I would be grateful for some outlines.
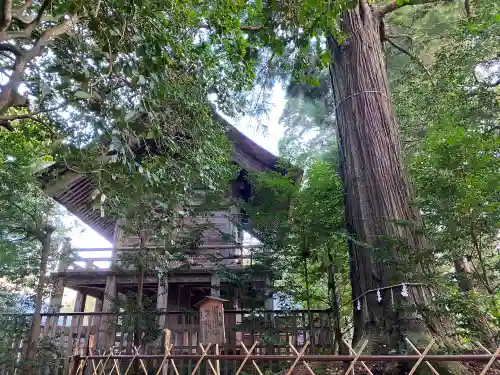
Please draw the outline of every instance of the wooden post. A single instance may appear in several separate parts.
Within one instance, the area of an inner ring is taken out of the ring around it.
[[[94,315],[89,318],[89,328],[91,332],[94,337],[94,339],[98,338],[98,333],[100,325],[101,316]],[[94,309],[94,312],[102,312],[102,309],[103,303],[102,299],[96,298]]]
[[[102,316],[101,319],[97,344],[105,349],[107,349],[114,345],[116,333],[116,320],[117,320],[115,316]],[[102,308],[102,312],[111,312],[113,305],[113,299],[116,298],[117,293],[116,290],[116,275],[111,275],[107,277],[105,290],[103,299]]]
[[[164,330],[164,354],[166,357],[168,353],[169,355],[172,347],[171,340],[171,330],[166,328]],[[169,360],[165,361],[164,359],[162,373],[164,375],[168,375]]]
[[[220,277],[216,274],[211,274],[211,296],[220,298]]]
[[[64,291],[64,286],[65,282],[64,277],[58,277],[54,283],[54,287],[53,292],[50,299],[50,311],[55,313],[59,313],[62,306],[62,302]],[[47,318],[46,326],[44,330],[46,335],[51,336],[56,336],[57,334],[58,321],[58,317],[54,316],[55,317]]]
[[[76,300],[75,298],[74,312],[82,312],[84,311],[87,297],[87,294],[77,291]],[[76,323],[76,319],[72,322],[74,326]]]
[[[220,360],[218,359],[216,359],[216,369],[217,375],[220,375]],[[215,344],[215,354],[217,357],[220,353],[219,348],[219,344]]]
[[[75,338],[74,341],[71,337],[68,338],[68,342],[72,341],[73,343],[73,347],[80,348],[81,344],[80,339],[81,341],[82,328],[84,316],[73,316],[71,322],[71,327],[72,325],[71,331]],[[87,295],[78,291],[76,297],[74,308],[74,312],[82,312],[84,311]],[[83,343],[84,347],[87,343]]]
[[[168,276],[166,276],[158,281],[157,300],[157,307],[156,305],[158,311],[167,311],[168,305],[168,287],[169,289],[168,280]],[[166,328],[167,316],[166,314],[164,315],[158,315],[158,324],[160,328]]]
[[[49,306],[50,304],[50,311],[54,313],[59,313],[62,306],[62,300],[64,293],[65,282],[64,277],[59,276],[54,282],[54,287],[53,292],[51,296]]]

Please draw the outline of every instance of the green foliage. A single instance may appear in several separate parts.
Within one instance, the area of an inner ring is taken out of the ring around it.
[[[285,175],[268,172],[255,174],[250,177],[254,193],[251,204],[243,204],[246,213],[250,219],[252,230],[258,234],[263,243],[262,249],[254,250],[252,263],[236,276],[227,271],[221,273],[226,281],[240,288],[245,288],[255,284],[257,280],[265,283],[261,288],[250,293],[250,299],[255,300],[272,296],[281,300],[281,306],[288,308],[316,308],[331,309],[337,312],[338,324],[347,329],[351,306],[346,241],[343,206],[343,189],[334,165],[326,162],[316,161],[311,165],[302,183],[291,178],[289,174]]]
[[[52,200],[47,197],[38,186],[34,171],[49,160],[47,156],[47,142],[27,139],[34,134],[45,132],[37,123],[32,122],[23,128],[9,131],[0,128],[0,303],[0,313],[40,312],[37,303],[41,305],[42,301],[50,292],[49,288],[39,281],[44,278],[48,269],[54,269],[61,256],[61,245],[65,230],[60,220],[61,212]],[[11,347],[17,347],[30,327],[30,319],[22,316],[15,317],[2,315],[0,319],[1,340],[0,345],[1,362],[7,366],[14,367],[18,365],[17,351],[12,351]],[[52,343],[42,338],[39,343],[36,357],[29,360],[35,365],[42,365],[54,360]],[[47,240],[47,251],[43,251]]]
[[[308,171],[303,185],[292,204],[291,219],[291,226],[287,240],[282,249],[287,255],[289,266],[281,284],[282,292],[290,291],[295,301],[305,308],[307,303],[304,286],[305,276],[304,259],[306,259],[308,271],[310,294],[312,307],[335,308],[332,302],[332,287],[329,283],[328,276],[329,269],[335,278],[334,286],[338,289],[336,294],[340,299],[349,298],[350,291],[348,286],[346,235],[344,227],[343,194],[343,188],[334,166],[328,163],[316,161]],[[343,304],[339,299],[336,304]]]
[[[498,266],[499,258],[497,246],[500,227],[500,197],[498,189],[500,162],[498,155],[499,136],[498,129],[498,88],[493,87],[486,81],[478,81],[477,76],[478,63],[495,60],[496,56],[494,50],[500,24],[491,17],[490,2],[477,1],[475,5],[476,17],[470,20],[457,22],[444,33],[443,43],[433,50],[433,62],[428,68],[430,75],[413,71],[407,72],[393,82],[393,90],[403,134],[407,142],[407,157],[417,192],[417,201],[424,215],[426,234],[430,240],[435,262],[442,274],[441,286],[449,292],[444,295],[446,306],[454,315],[463,335],[482,340],[491,340],[499,331],[497,314],[499,301]],[[464,259],[471,271],[463,275],[451,269],[456,259]],[[459,290],[457,282],[462,277],[466,278],[472,290]]]
[[[37,282],[36,278],[39,272],[41,240],[44,226],[51,225],[58,229],[55,233],[52,244],[49,263],[54,267],[60,257],[59,247],[65,231],[60,221],[60,212],[53,201],[46,196],[39,188],[33,173],[35,168],[47,161],[47,148],[44,143],[33,140],[27,141],[26,134],[40,132],[40,127],[32,122],[29,127],[11,132],[0,130],[0,265],[0,275],[10,282],[18,285],[20,289],[25,288],[34,288]]]
[[[284,127],[284,136],[279,143],[279,150],[281,155],[285,155],[296,165],[306,168],[318,157],[322,157],[331,153],[336,147],[335,124],[333,111],[334,105],[331,90],[330,78],[328,70],[323,70],[320,76],[320,84],[312,87],[308,84],[290,83],[288,87],[286,104],[279,123]]]

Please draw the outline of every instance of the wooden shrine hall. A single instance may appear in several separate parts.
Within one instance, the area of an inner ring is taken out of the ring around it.
[[[222,337],[220,354],[242,354],[245,347],[254,347],[257,354],[290,354],[288,345],[293,342],[295,346],[310,342],[309,353],[328,353],[334,349],[333,331],[328,310],[276,310],[270,293],[265,293],[269,280],[252,278],[244,283],[230,283],[220,276],[220,269],[231,270],[234,279],[252,262],[253,247],[244,245],[240,219],[245,217],[247,230],[258,238],[252,229],[251,221],[239,212],[238,207],[229,205],[213,211],[203,219],[210,222],[210,226],[203,226],[202,243],[198,247],[182,250],[186,256],[169,264],[168,275],[158,276],[154,270],[145,270],[142,289],[149,306],[138,315],[121,309],[120,305],[136,301],[127,297],[138,291],[137,269],[119,266],[125,257],[138,251],[139,238],[124,235],[117,220],[102,215],[91,206],[96,185],[88,176],[76,173],[58,164],[45,169],[48,173],[41,178],[46,193],[110,242],[113,247],[104,249],[71,249],[74,254],[69,260],[60,262],[57,270],[48,277],[53,286],[48,307],[42,313],[41,345],[39,374],[71,374],[71,356],[95,353],[134,353],[134,347],[139,342],[141,353],[150,354],[164,353],[161,331],[167,332],[175,354],[196,354],[209,326],[213,334],[213,324],[202,318],[202,312],[218,307],[217,320],[223,324],[216,327],[217,337]],[[252,187],[245,175],[250,172],[274,170],[283,173],[277,166],[277,158],[254,142],[222,119],[216,118],[226,124],[228,137],[234,144],[232,159],[241,171],[228,188],[228,196],[251,201]],[[21,356],[30,333],[28,327],[20,336],[9,338],[7,344]],[[8,317],[8,323],[30,327],[31,313]],[[65,287],[76,294],[73,312],[62,306]],[[0,363],[0,375],[16,374],[17,368]],[[226,375],[235,373],[234,360],[222,365]],[[191,373],[192,360],[182,362],[180,373]],[[146,244],[149,252],[161,249],[158,242]],[[199,225],[195,217],[191,224]],[[90,374],[88,365],[84,374]],[[71,247],[68,239],[65,246]]]
[[[137,250],[139,238],[124,235],[116,220],[108,217],[102,217],[99,211],[92,208],[92,195],[96,185],[88,176],[76,173],[57,165],[58,181],[45,183],[45,192],[114,245],[109,249],[80,249],[70,262],[60,264],[58,270],[50,276],[55,285],[50,301],[50,312],[59,313],[65,287],[77,292],[73,313],[93,313],[85,310],[85,300],[90,296],[96,299],[94,315],[83,318],[76,314],[63,323],[60,317],[55,318],[47,317],[45,324],[45,332],[57,331],[70,325],[73,330],[71,337],[83,337],[80,344],[86,345],[84,337],[92,333],[97,337],[97,343],[101,348],[122,344],[125,339],[116,318],[111,319],[105,315],[114,311],[113,301],[126,298],[127,293],[136,291],[138,287],[137,276],[132,272],[125,272],[115,269],[124,255]],[[185,261],[178,261],[167,277],[158,280],[157,275],[146,272],[144,280],[144,295],[156,303],[156,309],[167,313],[156,318],[160,328],[169,328],[173,331],[175,345],[196,345],[198,328],[196,319],[188,314],[181,316],[180,312],[193,310],[195,305],[205,297],[210,296],[225,298],[227,310],[258,309],[273,310],[273,300],[264,294],[248,296],[246,290],[235,290],[233,286],[221,281],[216,272],[217,267],[221,265],[237,273],[251,262],[252,246],[243,246],[243,235],[237,224],[239,213],[237,208],[233,206],[225,209],[214,210],[207,219],[212,226],[203,232],[202,245],[186,254]],[[240,174],[228,189],[233,198],[250,199],[251,187],[244,175],[249,172],[277,170],[277,157],[258,145],[231,125],[226,123],[228,139],[234,143],[233,162],[240,167]],[[227,330],[232,330],[243,318],[233,313],[226,321]],[[153,251],[156,245],[152,243],[147,246]],[[263,287],[264,281],[255,280]],[[104,320],[109,327],[103,329]],[[97,313],[101,314],[97,323]],[[215,265],[214,258],[219,259]]]

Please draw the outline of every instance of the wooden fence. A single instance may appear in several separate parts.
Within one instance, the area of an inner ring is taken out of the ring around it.
[[[69,375],[127,375],[131,374],[150,375],[237,375],[244,374],[307,375],[334,374],[345,375],[354,374],[354,370],[359,373],[373,375],[370,362],[387,363],[407,363],[407,375],[413,375],[419,369],[436,375],[440,375],[438,362],[473,362],[478,364],[471,373],[485,375],[494,368],[495,361],[500,360],[500,347],[492,351],[477,343],[483,354],[431,354],[437,347],[433,338],[425,347],[419,348],[406,337],[405,341],[410,354],[376,355],[365,355],[363,352],[369,343],[366,339],[356,351],[344,340],[345,344],[349,350],[349,355],[307,355],[310,342],[306,341],[301,347],[297,347],[290,338],[288,344],[288,353],[279,355],[260,354],[254,350],[260,345],[255,341],[249,349],[243,342],[241,345],[243,350],[241,354],[219,354],[216,345],[215,353],[211,352],[212,343],[200,344],[198,354],[178,355],[169,340],[171,332],[166,328],[163,355],[149,355],[141,353],[141,348],[133,347],[133,352],[129,354],[122,354],[111,348],[103,353],[95,355],[91,351],[86,355],[75,353],[70,362]],[[332,362],[342,362],[340,366],[332,367]],[[445,368],[443,375],[449,373]]]
[[[138,316],[121,313],[97,313],[93,312],[73,313],[43,314],[40,359],[40,367],[52,374],[67,374],[69,370],[70,360],[75,350],[83,354],[88,354],[91,337],[94,344],[94,353],[103,353],[111,347],[115,353],[133,353],[134,348],[135,322],[140,318],[142,353],[151,355],[165,353],[161,335],[165,327],[171,330],[172,351],[177,354],[190,355],[200,352],[198,311],[176,312],[151,312]],[[255,353],[270,355],[290,354],[289,342],[299,347],[309,340],[308,354],[331,353],[333,348],[333,331],[330,326],[329,311],[313,309],[310,313],[302,310],[285,311],[275,310],[246,311],[242,310],[225,311],[226,344],[220,347],[220,353],[224,355],[235,355],[244,353],[245,347],[249,347],[256,342],[260,343],[253,349]],[[4,347],[10,348],[10,360],[1,360],[0,375],[12,374],[12,368],[21,355],[28,332],[31,315],[2,316],[7,326],[23,328],[24,334],[6,335],[2,338]]]

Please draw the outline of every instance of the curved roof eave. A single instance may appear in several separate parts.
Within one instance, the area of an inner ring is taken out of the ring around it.
[[[110,242],[114,244],[115,218],[101,217],[100,212],[92,209],[92,195],[96,188],[90,176],[75,173],[64,166],[53,164],[45,169],[39,176],[46,193]],[[268,170],[273,170],[279,172],[286,172],[283,168],[277,165],[278,157],[256,143],[219,114],[214,111],[214,119],[223,125],[226,129],[226,133],[230,141],[234,143],[233,161],[242,168],[250,172],[260,172]]]

